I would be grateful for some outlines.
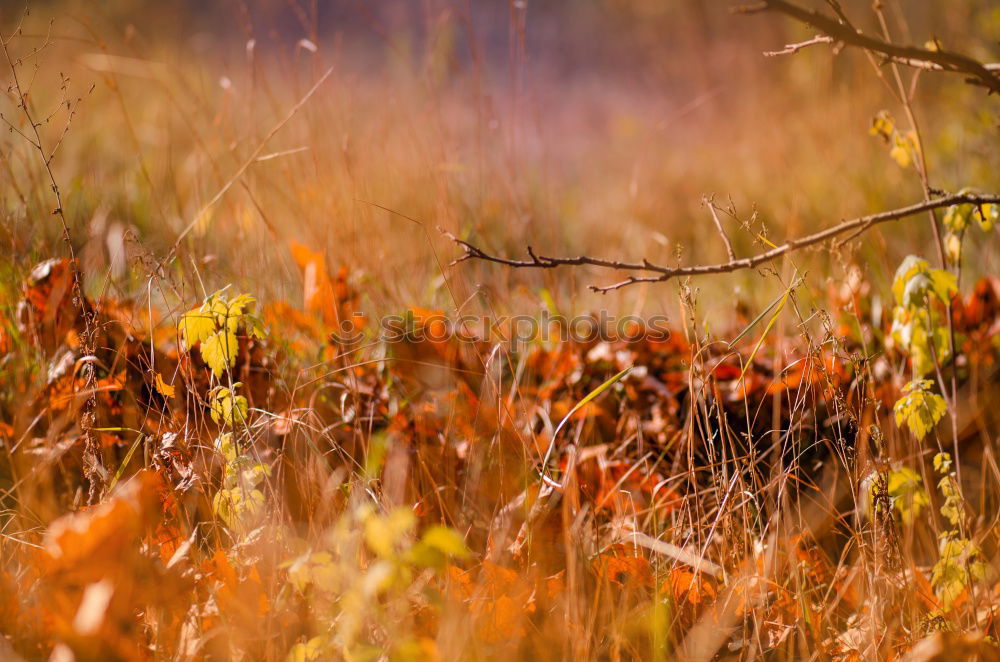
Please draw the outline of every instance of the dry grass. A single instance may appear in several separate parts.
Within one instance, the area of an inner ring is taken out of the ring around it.
[[[0,105],[13,130],[0,134],[0,531],[0,654],[34,659],[356,659],[887,658],[904,655],[919,641],[991,652],[977,637],[994,636],[997,482],[994,284],[986,280],[956,318],[961,354],[955,407],[964,505],[961,532],[981,547],[990,571],[948,606],[929,584],[946,522],[932,456],[953,444],[950,431],[917,442],[888,415],[910,368],[889,341],[892,272],[907,253],[934,253],[924,217],[874,231],[841,252],[805,252],[765,270],[595,295],[585,285],[616,281],[615,274],[573,270],[526,272],[475,263],[447,264],[460,253],[437,226],[502,253],[594,254],[696,264],[725,257],[701,197],[731,198],[744,227],[727,217],[737,253],[753,251],[763,230],[773,241],[922,198],[918,178],[892,161],[867,126],[881,108],[903,115],[862,54],[814,46],[792,57],[765,59],[759,53],[812,35],[773,17],[733,17],[711,4],[620,2],[529,8],[523,42],[507,9],[431,2],[330,7],[333,22],[318,27],[288,4],[206,11],[67,3],[35,7],[9,45],[36,117],[62,106],[40,130],[63,198],[88,297],[99,305],[96,357],[104,477],[101,504],[88,504],[80,415],[78,320],[61,261],[42,278],[33,265],[66,254],[46,177],[10,92]],[[336,319],[362,310],[370,321],[409,310],[475,314],[667,314],[675,332],[666,342],[532,343],[514,352],[500,342],[366,342],[349,349],[327,340]],[[997,102],[955,80],[924,77],[915,102],[935,186],[996,188]],[[180,315],[225,286],[255,295],[268,337],[242,340],[232,369],[218,380],[176,330]],[[1000,34],[1000,16],[984,2],[959,9],[891,7],[892,26],[919,44],[932,35],[985,59]],[[929,504],[910,522],[893,509],[871,512],[870,482],[905,465],[921,477]],[[209,416],[210,388],[236,381],[249,401],[248,419],[220,425]],[[764,323],[731,349],[726,342],[794,282],[802,275],[744,375]],[[994,237],[965,246],[962,290],[997,269]],[[219,493],[234,486],[260,490],[261,505],[242,517],[220,513]],[[584,396],[629,365],[629,374],[556,429]],[[552,441],[554,490],[537,468]],[[22,17],[0,8],[5,40]],[[237,448],[220,450],[219,436],[229,431]],[[240,472],[268,468],[260,482]],[[157,373],[177,392],[155,386]]]

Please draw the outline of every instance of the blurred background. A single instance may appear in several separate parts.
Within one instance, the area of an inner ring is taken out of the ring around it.
[[[2,3],[0,25],[48,147],[59,146],[52,163],[92,291],[144,297],[153,271],[174,282],[157,305],[184,307],[227,282],[265,298],[298,299],[302,284],[287,246],[296,240],[324,253],[332,271],[345,266],[372,312],[392,312],[411,305],[453,309],[462,302],[499,313],[537,310],[543,287],[566,313],[604,308],[677,315],[677,284],[630,288],[603,298],[585,287],[618,281],[624,274],[563,269],[534,272],[468,262],[448,268],[460,251],[437,231],[439,226],[503,255],[522,256],[528,244],[547,256],[578,253],[692,265],[726,258],[701,197],[709,194],[775,243],[849,218],[922,199],[918,173],[891,160],[888,145],[868,132],[873,116],[885,109],[908,131],[905,111],[893,96],[891,72],[855,50],[819,45],[780,58],[762,55],[815,34],[778,15],[736,15],[733,2],[625,0],[461,0],[122,2],[46,2]],[[932,186],[952,191],[962,187],[999,188],[997,101],[953,76],[924,74],[912,89]],[[64,252],[37,152],[11,127],[0,135],[0,259],[6,296],[35,261]],[[890,0],[884,4],[893,40],[918,45],[931,39],[983,60],[1000,61],[1000,7],[988,0],[941,3]],[[925,218],[883,226],[842,253],[810,252],[773,267],[787,281],[793,268],[808,272],[814,292],[842,280],[855,264],[884,291],[899,259],[909,253],[935,255]],[[707,317],[727,321],[736,305],[760,306],[785,286],[752,272],[696,281]],[[997,271],[992,240],[966,241],[969,272]],[[881,32],[869,2],[844,2],[846,12],[865,31]],[[728,228],[740,256],[759,249],[751,232],[727,216]],[[18,127],[19,118],[9,91],[1,112]],[[333,72],[296,112],[288,114],[328,69]]]

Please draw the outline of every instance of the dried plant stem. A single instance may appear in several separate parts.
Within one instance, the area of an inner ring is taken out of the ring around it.
[[[51,213],[60,220],[63,239],[66,244],[70,259],[73,298],[83,322],[83,330],[80,336],[80,349],[82,355],[78,361],[84,381],[83,393],[85,397],[80,410],[79,425],[84,442],[84,472],[89,484],[88,499],[91,504],[100,498],[106,475],[101,454],[98,436],[94,429],[96,418],[96,375],[95,370],[96,312],[89,306],[83,291],[83,275],[76,256],[58,185],[51,167],[52,158],[56,154],[53,148],[51,157],[47,155],[42,137],[38,129],[39,125],[28,106],[27,95],[22,87],[15,62],[8,48],[9,40],[0,35],[0,45],[12,76],[14,89],[17,95],[17,105],[27,122],[34,140],[24,136],[38,153],[56,202],[56,206]]]

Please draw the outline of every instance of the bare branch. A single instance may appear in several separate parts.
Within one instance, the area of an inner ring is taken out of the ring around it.
[[[757,13],[765,11],[774,11],[784,14],[813,27],[836,40],[880,54],[894,62],[925,69],[937,69],[948,72],[966,74],[968,82],[986,87],[991,93],[1000,93],[1000,72],[995,64],[984,64],[968,56],[958,53],[939,49],[933,50],[918,47],[897,45],[867,35],[857,30],[851,25],[816,11],[804,8],[785,0],[764,0],[756,4],[735,8],[738,13]]]
[[[626,271],[635,271],[657,275],[632,276],[608,286],[589,286],[592,291],[603,293],[641,282],[663,282],[675,277],[698,276],[750,269],[772,261],[784,255],[848,234],[853,238],[879,224],[901,219],[930,210],[948,207],[957,204],[1000,204],[1000,195],[989,194],[960,193],[924,201],[900,208],[850,219],[815,233],[787,241],[771,249],[752,256],[738,259],[732,256],[727,262],[679,267],[673,267],[651,263],[646,259],[636,262],[612,260],[583,255],[575,257],[553,257],[536,254],[531,247],[526,248],[530,259],[520,260],[493,255],[441,228],[438,230],[464,249],[464,254],[453,261],[452,265],[471,259],[476,259],[512,267],[549,269],[561,266],[591,266]]]

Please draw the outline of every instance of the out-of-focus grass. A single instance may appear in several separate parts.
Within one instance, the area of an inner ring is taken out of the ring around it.
[[[898,167],[867,129],[871,116],[884,107],[904,118],[861,54],[846,51],[833,59],[825,45],[785,58],[764,58],[760,52],[806,34],[772,18],[729,16],[725,8],[676,7],[650,19],[633,6],[591,8],[576,20],[571,12],[543,6],[536,27],[529,9],[524,58],[498,57],[487,25],[480,45],[463,28],[461,11],[429,7],[413,27],[383,11],[360,37],[328,25],[314,52],[298,43],[294,25],[269,36],[265,24],[247,38],[195,14],[160,33],[144,7],[121,6],[111,15],[86,4],[49,7],[26,18],[25,32],[11,46],[22,55],[41,43],[51,16],[53,40],[31,63],[31,100],[41,112],[59,95],[59,71],[70,77],[69,98],[84,97],[53,166],[66,194],[76,241],[85,255],[90,287],[143,288],[109,258],[123,230],[144,249],[161,256],[322,70],[335,68],[328,82],[262,151],[274,157],[251,166],[180,244],[173,268],[189,274],[195,264],[206,289],[231,281],[269,296],[289,298],[298,286],[283,245],[293,237],[327,250],[332,261],[365,274],[367,295],[380,305],[448,304],[482,282],[494,291],[494,305],[512,305],[511,290],[546,286],[575,307],[609,306],[614,299],[586,295],[584,284],[614,281],[614,274],[528,273],[468,265],[445,271],[459,291],[445,292],[441,266],[457,253],[435,230],[438,225],[515,256],[529,244],[545,254],[589,253],[691,263],[725,257],[700,200],[704,194],[733,199],[744,219],[755,209],[773,239],[805,233],[844,218],[919,199],[916,173]],[[956,81],[926,78],[916,99],[934,185],[947,189],[990,185],[996,160],[995,121],[982,94]],[[33,157],[17,134],[3,135],[4,166],[11,185],[5,188],[3,232],[6,256],[53,255],[58,236]],[[875,278],[890,272],[902,253],[929,250],[927,224],[913,218],[875,234],[855,256]],[[741,290],[754,306],[771,294],[752,273],[697,283],[705,292]],[[574,37],[575,19],[583,36],[600,37],[597,18],[608,17],[609,65]],[[675,288],[667,286],[621,296],[654,312]],[[825,255],[801,257],[817,285],[828,271]],[[730,230],[741,255],[755,249],[751,237],[732,224]],[[988,270],[993,250],[971,250],[968,264]],[[732,297],[707,297],[703,301],[724,314]],[[648,20],[666,29],[662,41],[650,42]],[[420,220],[423,227],[369,205],[369,201]],[[995,27],[983,18],[975,24],[984,42]],[[633,59],[623,59],[621,43],[635,39]],[[568,22],[552,36],[550,13]],[[56,116],[48,134],[58,136],[64,116]]]

